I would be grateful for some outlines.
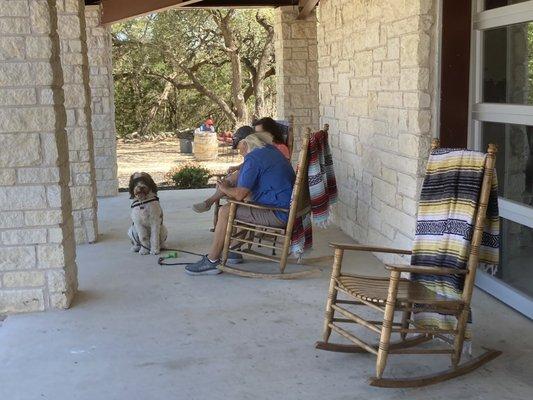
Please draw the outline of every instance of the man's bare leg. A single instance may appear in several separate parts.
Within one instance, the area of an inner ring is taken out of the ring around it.
[[[209,252],[207,256],[211,261],[215,261],[219,260],[221,254],[223,249],[229,216],[229,203],[219,208],[217,224],[215,228],[214,236],[212,244]]]

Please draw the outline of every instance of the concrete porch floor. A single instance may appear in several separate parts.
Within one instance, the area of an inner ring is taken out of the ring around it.
[[[313,278],[290,281],[268,281],[240,278],[226,274],[204,277],[188,277],[180,267],[158,267],[155,257],[130,254],[125,232],[129,224],[129,201],[125,193],[118,197],[100,200],[99,211],[101,236],[98,243],[78,247],[79,293],[71,310],[9,316],[0,327],[0,399],[12,400],[41,399],[126,399],[130,400],[173,399],[396,399],[527,399],[533,397],[533,323],[479,290],[475,292],[474,319],[475,348],[481,345],[502,350],[504,354],[481,369],[458,379],[421,389],[397,390],[370,388],[365,379],[374,373],[375,359],[369,355],[354,355],[322,352],[314,349],[314,342],[320,338],[330,268]],[[164,191],[160,195],[170,233],[169,246],[198,251],[205,249],[211,235],[209,230],[212,214],[196,215],[190,209],[190,204],[205,196],[205,191]],[[431,369],[446,367],[448,359],[391,356],[386,373],[398,376],[429,373]],[[362,265],[364,272],[382,273],[381,263],[370,254],[347,253],[345,264],[355,271],[354,264]],[[350,239],[333,226],[326,231],[315,230],[315,255],[328,254],[327,241]]]

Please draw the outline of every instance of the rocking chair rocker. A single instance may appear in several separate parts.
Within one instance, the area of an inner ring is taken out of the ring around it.
[[[311,131],[309,127],[304,137],[298,160],[298,169],[292,194],[290,209],[283,209],[232,200],[228,200],[230,204],[229,218],[221,264],[217,267],[225,272],[246,277],[269,279],[290,279],[306,277],[319,271],[315,268],[309,268],[305,270],[292,272],[285,272],[287,263],[302,264],[308,266],[316,264],[330,262],[332,258],[331,256],[301,259],[289,259],[290,248],[293,229],[296,219],[309,209],[309,199],[307,183],[308,151]],[[285,228],[276,228],[235,220],[237,206],[288,212],[288,221]],[[229,251],[255,258],[279,263],[279,273],[254,272],[229,266],[226,263]],[[252,249],[253,246],[272,250],[272,254],[270,255]],[[274,254],[279,251],[279,257]],[[328,129],[327,125],[324,129]]]
[[[468,255],[467,269],[460,269],[429,266],[390,265],[384,267],[391,273],[389,278],[361,276],[341,273],[343,255],[345,251],[366,251],[382,253],[410,255],[411,251],[407,250],[352,244],[331,243],[335,253],[324,322],[323,341],[316,342],[316,348],[329,351],[353,353],[369,352],[377,356],[376,369],[376,377],[370,378],[369,384],[373,386],[394,388],[405,387],[418,387],[433,384],[468,373],[500,355],[500,351],[488,349],[479,357],[460,363],[474,284],[485,220],[495,161],[496,147],[490,143],[486,157],[481,190],[476,208],[475,225]],[[430,375],[400,379],[383,378],[388,354],[451,354],[452,368]],[[400,278],[401,272],[417,273],[427,275],[461,275],[465,277],[462,295],[458,300],[447,299],[428,289],[422,283]],[[457,323],[455,329],[438,329],[418,324],[412,317],[412,312],[425,311],[457,316]],[[375,345],[367,343],[339,325],[343,323],[358,324],[379,335],[379,344]],[[352,305],[367,306],[384,314],[382,321],[368,321],[347,308]],[[446,348],[416,348],[417,345],[428,342],[434,339],[439,339],[446,344]],[[336,344],[328,342],[332,332],[337,333],[354,344]],[[400,333],[400,341],[391,342],[391,333]],[[393,317],[398,310],[402,315],[401,321],[395,322]],[[347,296],[348,300],[337,299],[339,292]],[[438,140],[433,140],[432,149],[439,148]],[[407,334],[417,334],[408,339]],[[336,313],[340,314],[341,318],[335,317]]]

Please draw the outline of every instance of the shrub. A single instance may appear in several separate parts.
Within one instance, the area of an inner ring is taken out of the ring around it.
[[[210,171],[207,169],[198,165],[192,164],[185,164],[171,170],[168,174],[170,178],[175,184],[177,188],[183,189],[187,189],[204,188],[208,185],[208,181],[210,177]]]

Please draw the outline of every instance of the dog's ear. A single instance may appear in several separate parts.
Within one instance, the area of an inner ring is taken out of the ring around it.
[[[144,181],[151,191],[155,194],[157,194],[158,189],[156,184],[152,178],[148,173],[143,173],[145,172],[142,173],[143,179]]]
[[[136,173],[135,175],[135,173],[131,175],[129,181],[129,189],[130,199],[134,199],[134,181]]]

